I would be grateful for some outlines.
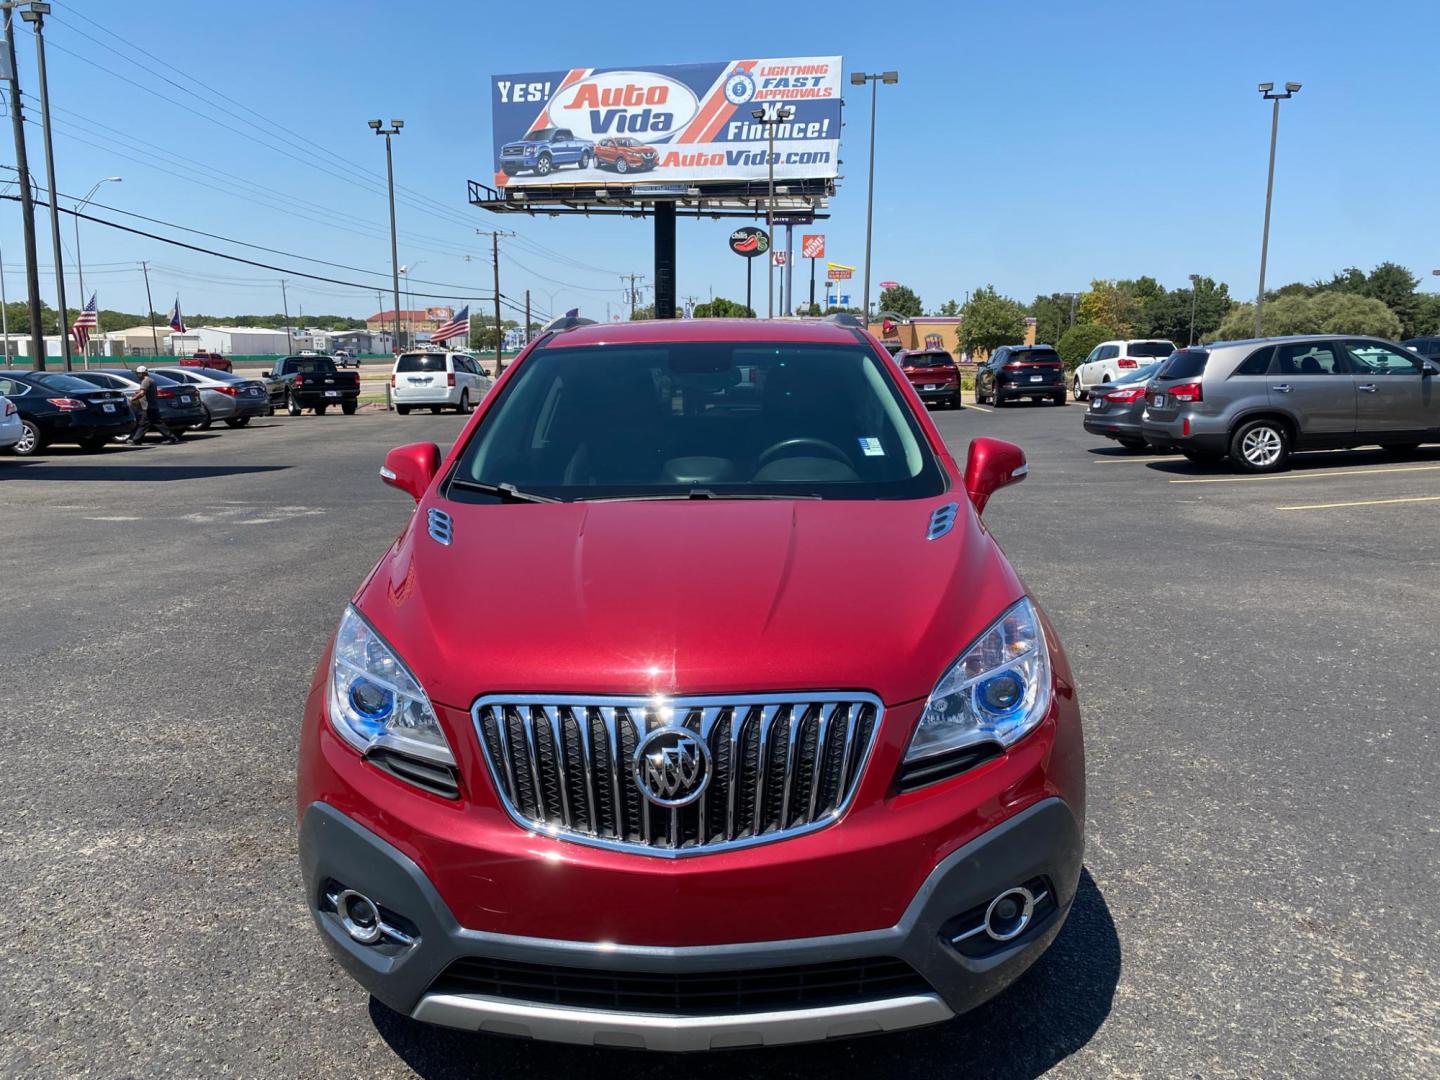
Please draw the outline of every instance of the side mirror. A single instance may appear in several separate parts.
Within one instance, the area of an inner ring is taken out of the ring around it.
[[[1422,377],[1434,376],[1440,375],[1440,367],[1434,360],[1425,360],[1422,365]]]
[[[965,474],[965,488],[978,514],[983,512],[990,496],[1000,488],[1022,481],[1030,470],[1022,449],[1009,442],[984,437],[974,439],[970,444]]]
[[[431,443],[415,443],[394,448],[387,453],[380,475],[386,483],[408,493],[418,502],[422,497],[439,470],[442,455],[437,444]]]

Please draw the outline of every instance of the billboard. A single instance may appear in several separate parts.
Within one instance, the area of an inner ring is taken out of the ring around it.
[[[698,64],[615,69],[584,68],[491,77],[494,184],[499,189],[680,183],[685,185],[730,184],[769,179],[768,126],[752,117],[761,106],[793,106],[794,117],[774,124],[776,180],[825,180],[838,176],[842,61],[840,56],[730,60]]]

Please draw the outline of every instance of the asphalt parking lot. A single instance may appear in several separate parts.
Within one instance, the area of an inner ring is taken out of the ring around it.
[[[676,1060],[501,1040],[422,1027],[372,1002],[325,954],[304,910],[295,858],[293,774],[300,707],[316,656],[355,586],[401,527],[412,504],[375,477],[384,450],[400,441],[453,439],[464,419],[447,414],[277,417],[169,447],[0,459],[0,538],[6,554],[1,602],[0,898],[6,931],[0,958],[0,1073],[19,1076],[463,1077],[697,1077],[1440,1076],[1440,804],[1436,629],[1440,629],[1440,446],[1399,459],[1368,451],[1302,455],[1291,472],[1263,478],[1195,467],[1180,458],[1126,453],[1081,431],[1079,405],[935,413],[958,458],[974,435],[1012,438],[1028,451],[1032,476],[993,498],[987,522],[1058,627],[1078,676],[1087,730],[1090,793],[1086,872],[1074,914],[1053,949],[1018,984],[984,1008],[936,1029],[816,1047]]]

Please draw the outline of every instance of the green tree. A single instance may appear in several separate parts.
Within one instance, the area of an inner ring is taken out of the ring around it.
[[[1042,343],[1056,343],[1070,327],[1072,313],[1075,309],[1070,293],[1053,293],[1036,296],[1028,308],[1028,313],[1036,319],[1036,341]]]
[[[631,321],[652,320],[655,318],[655,304],[650,304],[636,307],[630,316]]]
[[[1400,335],[1400,319],[1392,310],[1379,300],[1345,291],[1323,291],[1307,297],[1296,293],[1267,300],[1263,315],[1265,336],[1280,336],[1290,334],[1332,333],[1363,334],[1394,338]],[[1252,304],[1237,304],[1226,316],[1213,334],[1207,335],[1207,340],[1236,340],[1253,336],[1255,312]]]
[[[960,305],[955,299],[949,299],[940,305],[937,314],[943,317],[957,317],[960,313]]]
[[[882,291],[879,298],[879,311],[894,312],[906,318],[913,318],[923,315],[923,305],[917,294],[906,285],[896,285]]]
[[[1193,311],[1196,342],[1215,330],[1232,305],[1227,286],[1207,277],[1199,277],[1193,289],[1176,289],[1153,299],[1145,305],[1143,325],[1137,328],[1137,334],[1148,337],[1164,338],[1181,345],[1189,344],[1193,297],[1194,303]]]
[[[1082,362],[1098,344],[1115,336],[1110,328],[1096,323],[1080,322],[1068,330],[1058,339],[1057,349],[1067,369],[1072,369]]]
[[[1025,330],[1025,308],[1015,300],[999,295],[991,284],[975,291],[962,309],[958,338],[961,348],[973,356],[982,352],[987,354],[1002,345],[1019,343],[1023,339]]]
[[[1134,336],[1141,311],[1133,287],[1135,283],[1097,279],[1092,281],[1090,290],[1080,295],[1078,306],[1078,321],[1093,323],[1109,327],[1117,338]]]
[[[693,312],[694,318],[755,318],[755,312],[741,303],[722,297],[715,297],[711,302],[696,305]]]

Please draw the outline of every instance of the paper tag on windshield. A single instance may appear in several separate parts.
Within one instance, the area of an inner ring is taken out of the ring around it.
[[[884,456],[884,451],[878,438],[870,437],[861,437],[858,439],[863,456]]]

